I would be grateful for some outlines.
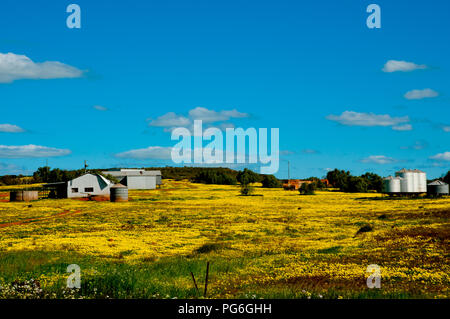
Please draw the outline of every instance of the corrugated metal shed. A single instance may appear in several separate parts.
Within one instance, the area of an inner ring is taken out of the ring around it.
[[[428,184],[428,193],[431,195],[444,195],[449,194],[449,185],[442,181],[438,180]]]
[[[118,178],[121,184],[126,185],[130,189],[155,189],[157,185],[162,185],[162,180],[161,171],[157,170],[149,171],[142,169],[116,169],[118,170],[103,171],[102,173],[106,175],[110,175]]]

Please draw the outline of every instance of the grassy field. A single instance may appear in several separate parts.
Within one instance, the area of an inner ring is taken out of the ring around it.
[[[207,298],[449,298],[449,277],[450,199],[389,199],[379,194],[354,194],[326,191],[309,196],[302,196],[293,191],[257,188],[254,196],[240,196],[238,186],[201,185],[180,181],[165,180],[161,189],[144,191],[130,191],[130,203],[118,203],[72,200],[44,200],[28,203],[8,203],[8,195],[0,189],[0,298],[197,298],[203,295],[206,262],[211,262]],[[81,268],[81,290],[65,289],[68,275],[66,269],[69,264],[78,264]],[[381,269],[381,289],[369,289],[366,285],[368,264],[378,264]],[[200,291],[195,289],[190,272],[195,275]]]

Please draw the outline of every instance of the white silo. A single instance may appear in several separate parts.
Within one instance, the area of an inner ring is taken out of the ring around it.
[[[400,193],[401,189],[401,178],[397,177],[388,176],[388,177],[383,179],[383,191],[386,193]]]
[[[423,193],[427,192],[427,180],[426,173],[422,171],[418,170],[417,169],[419,177],[418,186],[418,192]]]
[[[407,193],[408,191],[408,179],[404,178],[401,178],[400,182],[401,188],[401,193]]]
[[[400,180],[401,192],[404,193],[413,193],[414,191],[414,172],[410,170],[403,169],[397,172],[396,171],[396,176],[403,178]]]
[[[414,169],[412,173],[413,173],[413,192],[415,193],[419,193],[419,173],[420,171],[416,169]]]

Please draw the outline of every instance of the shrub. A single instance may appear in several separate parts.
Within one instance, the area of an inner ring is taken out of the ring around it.
[[[370,225],[366,225],[362,226],[357,232],[356,235],[360,234],[361,233],[373,231],[373,227]]]
[[[271,175],[264,175],[262,179],[262,187],[267,188],[278,188],[282,187],[282,185],[281,183],[275,176]]]
[[[252,194],[254,191],[254,187],[249,184],[241,184],[241,187],[240,191],[241,195],[247,196]]]
[[[299,189],[300,196],[301,195],[314,195],[316,190],[316,184],[314,183],[303,183]]]

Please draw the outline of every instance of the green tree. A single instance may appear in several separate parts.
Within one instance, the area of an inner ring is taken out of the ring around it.
[[[310,177],[306,179],[306,180],[314,182],[316,184],[316,188],[318,189],[322,189],[327,187],[326,186],[324,182],[322,182],[322,180],[320,178],[316,177]]]
[[[445,176],[444,175],[443,181],[448,184],[450,184],[450,169]]]
[[[265,188],[278,188],[282,187],[282,183],[276,177],[272,175],[264,175],[262,179],[262,187]]]
[[[52,170],[47,166],[43,167],[39,167],[33,174],[33,179],[37,182],[47,183],[64,182],[71,180],[84,174],[84,170],[63,170],[56,168]]]
[[[246,184],[255,183],[261,181],[260,175],[246,168],[244,170],[239,172],[236,177],[238,182],[242,184]]]
[[[236,179],[233,175],[226,173],[222,171],[208,170],[203,170],[205,171],[200,171],[194,179],[194,182],[202,183],[207,184],[231,185],[233,185],[237,184],[237,180]]]
[[[343,191],[348,188],[348,183],[350,176],[351,176],[349,171],[334,169],[333,171],[329,171],[327,174],[327,178],[329,182],[334,186],[332,187],[336,187]]]
[[[33,173],[33,178],[34,178],[36,182],[45,182],[45,183],[49,182],[50,172],[50,168],[49,166],[45,166],[43,167],[39,167],[36,172]]]
[[[383,180],[378,174],[368,172],[361,176],[361,177],[365,179],[366,179],[368,186],[367,186],[369,190],[374,190],[378,192],[382,192],[383,188]]]
[[[368,183],[366,179],[362,177],[352,176],[351,175],[348,179],[348,183],[346,188],[342,190],[346,192],[359,193],[364,193],[368,191]]]

